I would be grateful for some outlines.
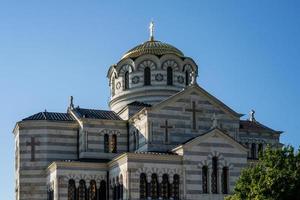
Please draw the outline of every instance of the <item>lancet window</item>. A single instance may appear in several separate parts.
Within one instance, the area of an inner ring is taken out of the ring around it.
[[[107,153],[109,152],[109,136],[110,135],[106,134],[104,136],[104,152]]]
[[[203,166],[202,169],[202,189],[203,193],[208,193],[208,168],[207,166]]]
[[[228,194],[228,167],[223,167],[222,174],[222,193],[224,194]]]
[[[167,85],[173,85],[173,71],[172,67],[168,66],[170,67],[167,67]]]
[[[190,82],[190,74],[188,70],[186,70],[185,73],[185,85],[188,86]]]
[[[254,143],[252,143],[251,148],[251,158],[255,159],[256,157],[256,144]]]
[[[100,183],[99,199],[100,200],[106,200],[107,199],[106,196],[106,181],[102,180]]]
[[[170,192],[169,181],[168,176],[167,174],[163,174],[162,178],[161,189],[161,195],[162,199],[168,199],[170,196]]]
[[[263,144],[261,143],[259,144],[258,145],[258,150],[259,156],[262,152],[263,154]]]
[[[179,190],[180,190],[179,186],[180,182],[179,175],[177,174],[175,174],[173,178],[173,199],[175,200],[179,200]]]
[[[97,200],[97,189],[96,182],[95,180],[91,180],[90,182],[89,193],[89,198],[87,199],[92,200]]]
[[[76,187],[75,182],[72,178],[70,181],[69,179],[68,188],[68,200],[76,200]]]
[[[129,89],[129,73],[127,70],[124,75],[124,88],[125,90]]]
[[[86,200],[87,194],[86,188],[86,184],[84,180],[80,180],[79,182],[78,193],[78,200]]]
[[[158,191],[159,191],[159,187],[157,186],[159,186],[157,176],[156,174],[152,174],[151,179],[151,184],[150,182],[151,186],[151,189],[150,187],[151,191],[151,198],[154,199],[158,199],[159,196]]]
[[[117,153],[117,135],[115,134],[112,135],[111,146],[111,152],[113,153]]]
[[[217,157],[213,157],[212,160],[212,167],[211,182],[211,189],[212,193],[216,194],[217,192],[218,194],[218,189],[217,185],[218,181],[217,175],[218,177],[218,159]]]
[[[146,67],[144,70],[144,85],[151,85],[151,72],[149,67]]]
[[[140,199],[145,200],[147,199],[147,178],[145,173],[142,173],[140,176]]]

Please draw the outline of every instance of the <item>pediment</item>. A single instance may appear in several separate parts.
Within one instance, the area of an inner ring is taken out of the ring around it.
[[[171,105],[175,105],[177,103],[175,102],[183,101],[191,99],[193,100],[193,99],[204,104],[211,105],[215,108],[226,114],[230,116],[234,119],[238,119],[243,115],[236,112],[225,104],[198,85],[196,84],[197,85],[193,85],[186,88],[180,92],[155,105],[151,108],[148,110],[153,111],[155,111],[160,110]]]
[[[186,149],[190,149],[194,146],[208,145],[210,144],[206,141],[218,141],[222,140],[222,143],[218,143],[226,147],[237,148],[238,150],[246,153],[247,151],[246,147],[241,144],[218,128],[215,128],[201,135],[191,139],[188,141],[177,147],[172,150],[174,152],[178,152]]]

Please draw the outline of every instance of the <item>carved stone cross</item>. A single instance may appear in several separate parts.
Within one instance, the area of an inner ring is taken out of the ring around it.
[[[34,137],[31,137],[31,142],[27,142],[26,145],[27,146],[31,146],[31,161],[35,161],[35,146],[40,145],[40,143],[38,141],[36,142]]]
[[[196,109],[196,104],[194,100],[192,103],[192,107],[191,109],[187,108],[189,109],[184,109],[187,111],[192,113],[192,127],[195,131],[196,127],[196,113],[199,112],[203,112],[200,110]]]
[[[165,120],[165,125],[163,125],[160,127],[165,129],[165,143],[168,143],[169,139],[169,135],[168,137],[169,133],[169,128],[173,128],[173,127],[168,125],[168,120]]]

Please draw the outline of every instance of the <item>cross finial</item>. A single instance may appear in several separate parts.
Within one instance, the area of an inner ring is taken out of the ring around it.
[[[255,110],[252,109],[250,112],[250,121],[254,122],[255,120]]]
[[[214,113],[212,117],[213,122],[212,126],[212,130],[213,128],[217,128],[218,126],[218,121],[216,120],[218,120],[215,113]]]
[[[73,96],[70,96],[69,100],[70,100],[69,108],[72,109],[74,108],[73,100]]]
[[[154,23],[152,19],[149,26],[150,34],[150,41],[154,41]]]

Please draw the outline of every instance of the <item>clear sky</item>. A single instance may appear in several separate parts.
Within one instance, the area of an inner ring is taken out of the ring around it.
[[[241,1],[236,0],[180,1],[173,0],[155,1],[92,1],[55,0],[47,1],[30,0],[22,1],[0,1],[0,87],[1,91],[0,140],[1,165],[0,176],[5,181],[7,188],[2,181],[0,189],[1,200],[14,200],[14,139],[12,133],[15,123],[23,118],[46,109],[50,111],[65,112],[68,105],[68,96],[73,95],[75,104],[88,108],[108,109],[109,90],[106,74],[110,65],[116,63],[125,52],[136,45],[145,41],[149,38],[148,28],[150,20],[154,19],[156,25],[155,38],[171,44],[183,51],[185,55],[193,58],[199,66],[198,83],[207,90],[237,112],[247,114],[252,109],[256,109],[256,119],[266,125],[286,132],[282,135],[281,142],[298,147],[300,143],[299,123],[300,81],[300,1],[287,0]]]

